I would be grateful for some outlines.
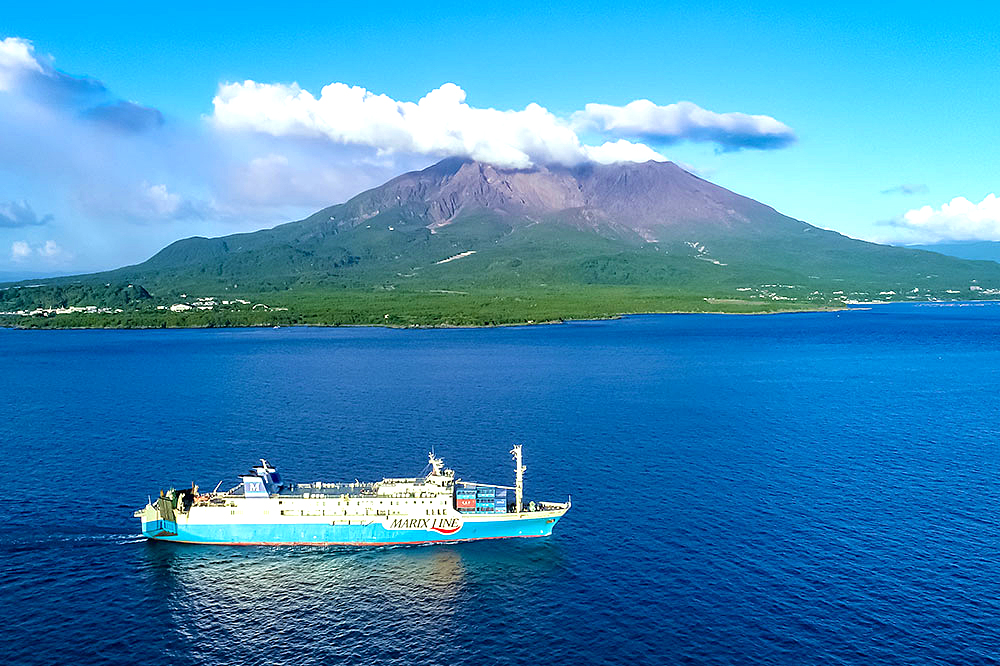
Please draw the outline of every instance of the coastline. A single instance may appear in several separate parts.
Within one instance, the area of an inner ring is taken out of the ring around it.
[[[470,329],[539,326],[594,321],[609,321],[631,316],[658,315],[713,315],[750,316],[839,312],[855,309],[868,309],[883,305],[924,305],[953,306],[997,304],[1000,300],[985,299],[981,300],[882,301],[856,302],[806,307],[782,307],[752,310],[748,309],[648,309],[579,316],[552,317],[538,320],[517,318],[506,321],[486,321],[474,323],[449,322],[447,316],[439,316],[446,321],[433,322],[427,321],[417,323],[375,319],[368,321],[324,321],[320,318],[312,321],[293,321],[276,319],[265,321],[228,321],[224,323],[193,321],[182,316],[171,321],[161,320],[151,324],[134,324],[127,321],[109,324],[104,322],[84,325],[74,322],[72,315],[54,315],[36,318],[28,326],[11,318],[0,322],[0,329],[17,330],[141,330],[285,328],[295,327],[316,328],[335,328],[438,329]],[[307,316],[288,313],[291,319]]]
[[[273,322],[241,323],[222,325],[191,323],[152,325],[63,325],[49,317],[44,320],[46,325],[35,326],[4,322],[0,324],[0,329],[28,331],[34,330],[153,330],[208,329],[228,329],[327,328],[379,328],[407,330],[464,329],[482,329],[557,325],[578,322],[593,322],[617,320],[632,316],[661,315],[709,315],[754,316],[835,312],[846,311],[847,307],[828,306],[804,308],[779,308],[771,310],[749,311],[703,310],[649,310],[623,312],[602,316],[569,317],[541,320],[525,320],[494,323],[475,323],[463,324],[443,322],[439,323],[409,324],[373,322],[369,323],[329,322],[277,323]]]

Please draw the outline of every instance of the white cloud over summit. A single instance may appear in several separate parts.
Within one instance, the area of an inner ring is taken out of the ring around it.
[[[656,143],[670,143],[682,140],[714,142],[723,150],[783,147],[796,139],[790,127],[768,116],[752,116],[740,113],[717,114],[689,102],[660,106],[641,99],[622,107],[588,103],[584,109],[564,119],[534,102],[517,111],[475,107],[466,102],[466,92],[455,83],[446,83],[415,102],[402,101],[358,87],[336,82],[325,86],[317,97],[295,84],[247,82],[222,84],[214,101],[213,122],[222,129],[255,131],[272,135],[321,137],[338,144],[368,146],[387,153],[413,153],[439,157],[462,156],[503,166],[522,168],[536,164],[555,163],[571,165],[586,161],[605,162],[665,160],[663,155],[649,145],[628,140],[633,137]],[[585,131],[616,140],[594,145],[583,144],[578,132]]]
[[[474,107],[466,103],[466,91],[452,83],[446,83],[415,102],[398,101],[358,86],[336,83],[324,86],[318,98],[295,84],[269,84],[249,81],[221,85],[214,102],[214,122],[223,129],[252,130],[277,136],[292,135],[324,137],[336,143],[368,146],[387,153],[414,153],[438,157],[462,156],[503,166],[523,168],[538,163],[576,164],[588,160],[603,161],[666,160],[650,147],[623,141],[596,146],[585,146],[567,122],[536,103],[528,104],[523,110],[502,110]]]
[[[612,142],[608,141],[598,146],[583,146],[582,150],[587,159],[594,162],[609,164],[619,162],[632,162],[661,161],[665,159],[657,152],[645,144],[631,142],[623,139]]]

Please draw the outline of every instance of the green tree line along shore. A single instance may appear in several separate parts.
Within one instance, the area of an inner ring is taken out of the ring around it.
[[[710,298],[658,288],[592,287],[585,290],[553,290],[408,291],[275,292],[242,295],[249,304],[221,305],[218,300],[212,309],[192,309],[179,312],[157,308],[156,298],[148,297],[138,301],[120,298],[114,312],[75,312],[62,314],[0,315],[0,324],[24,328],[151,328],[315,325],[319,326],[372,325],[404,327],[489,326],[554,322],[575,319],[599,319],[634,313],[686,312],[765,313],[771,312],[830,309],[838,305],[822,302],[755,301],[729,298]],[[93,306],[86,290],[72,290],[75,297],[52,298],[45,301],[53,307]],[[8,310],[7,301],[0,300],[4,311]]]

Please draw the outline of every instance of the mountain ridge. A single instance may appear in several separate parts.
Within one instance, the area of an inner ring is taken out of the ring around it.
[[[257,232],[210,239],[195,238],[178,241],[135,268],[139,276],[144,270],[216,265],[218,273],[250,278],[254,267],[269,270],[255,255],[281,253],[291,275],[309,274],[363,277],[376,264],[399,269],[428,269],[434,261],[463,252],[494,250],[483,242],[518,246],[507,248],[516,253],[524,242],[538,245],[536,225],[564,238],[547,241],[563,246],[585,245],[598,254],[629,252],[670,254],[672,260],[691,259],[721,266],[745,265],[774,278],[799,271],[807,264],[822,273],[819,279],[846,280],[849,274],[867,271],[890,281],[887,291],[926,270],[960,269],[963,264],[849,238],[784,215],[769,206],[706,181],[668,161],[613,165],[545,166],[526,169],[504,169],[466,159],[448,158],[423,170],[406,173],[337,205],[329,206],[304,219]],[[868,264],[864,267],[852,266],[852,255]],[[620,247],[601,247],[609,239]],[[700,272],[689,262],[684,270]],[[888,261],[871,261],[873,253]],[[727,277],[719,274],[716,281],[727,282]]]
[[[347,293],[356,295],[348,304],[367,302],[373,293],[420,294],[509,294],[511,299],[558,292],[562,299],[587,301],[587,314],[608,315],[634,311],[687,308],[727,302],[735,310],[841,306],[848,301],[973,297],[1000,294],[1000,265],[856,240],[787,216],[766,205],[711,183],[669,162],[504,168],[460,158],[448,158],[422,170],[407,173],[302,219],[259,231],[212,238],[194,237],[174,242],[143,263],[101,273],[47,281],[51,284],[93,281],[142,285],[156,302],[168,303],[192,292],[204,295],[267,294],[271,300],[323,309]],[[429,303],[421,321],[436,321],[435,305]],[[629,289],[644,296],[630,307]],[[551,312],[562,317],[556,302]]]
[[[636,228],[646,228],[676,222],[715,221],[724,216],[747,222],[742,210],[756,206],[772,214],[779,214],[773,208],[704,180],[670,162],[623,163],[614,165],[583,164],[573,168],[555,165],[518,169],[506,169],[462,158],[449,158],[423,170],[403,174],[344,203],[322,209],[307,220],[346,207],[349,212],[335,221],[339,224],[359,223],[393,206],[420,203],[433,228],[447,225],[464,210],[479,208],[501,210],[508,213],[535,215],[573,209],[598,211],[636,223]]]

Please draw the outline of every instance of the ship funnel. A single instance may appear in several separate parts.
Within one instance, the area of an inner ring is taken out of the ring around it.
[[[257,497],[267,498],[269,495],[265,481],[260,476],[254,475],[245,475],[241,477],[243,484],[244,496],[248,498]]]

